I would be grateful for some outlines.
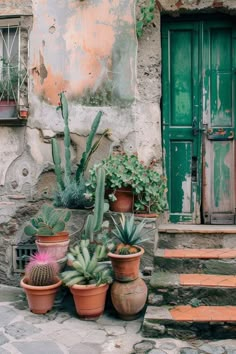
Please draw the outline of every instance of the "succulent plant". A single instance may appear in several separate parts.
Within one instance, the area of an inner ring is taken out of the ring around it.
[[[111,215],[115,228],[112,232],[115,236],[121,243],[117,245],[115,253],[125,255],[138,252],[138,249],[134,246],[139,245],[149,239],[142,237],[151,230],[145,231],[144,232],[144,228],[146,224],[145,220],[143,220],[139,223],[135,222],[134,215],[128,216],[124,216],[124,214],[121,214],[119,224]]]
[[[50,285],[55,283],[55,279],[59,271],[59,266],[55,259],[49,254],[45,252],[38,252],[36,253],[30,257],[30,260],[25,269],[25,274],[29,285],[40,286],[45,286]]]
[[[73,248],[71,248],[68,254],[68,258],[70,261],[72,269],[61,273],[63,283],[67,286],[71,286],[77,284],[86,285],[90,284],[94,284],[98,285],[106,283],[111,283],[112,281],[111,269],[107,264],[98,262],[99,254],[101,251],[100,245],[97,246],[92,256],[90,254],[88,248],[89,240],[83,240]]]
[[[67,222],[68,222],[71,216],[71,212],[63,210],[57,210],[53,207],[44,203],[37,217],[30,219],[31,225],[27,225],[24,229],[25,234],[29,236],[37,235],[48,236],[56,235],[59,232],[63,231]]]
[[[61,165],[61,156],[57,138],[52,138],[52,154],[58,189],[55,195],[55,205],[71,208],[82,208],[91,204],[84,196],[86,189],[84,185],[84,174],[92,155],[98,148],[104,137],[110,135],[110,129],[105,129],[98,139],[94,142],[95,136],[100,123],[103,112],[99,111],[93,121],[88,137],[87,137],[85,150],[82,154],[81,160],[79,162],[75,174],[72,173],[71,152],[70,153],[71,143],[69,125],[69,116],[68,103],[64,93],[65,92],[59,93],[60,103],[58,108],[61,112],[62,117],[64,121],[64,149],[65,167],[64,172]]]

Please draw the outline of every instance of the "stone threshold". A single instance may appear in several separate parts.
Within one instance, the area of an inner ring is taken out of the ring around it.
[[[155,256],[157,257],[170,258],[175,258],[208,259],[232,259],[236,258],[236,249],[228,249],[224,248],[216,249],[217,248],[209,249],[190,249],[184,248],[186,249],[159,249],[155,252]]]

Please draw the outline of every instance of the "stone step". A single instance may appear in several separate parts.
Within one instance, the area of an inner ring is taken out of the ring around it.
[[[213,248],[214,249],[156,249],[154,259],[155,269],[173,272],[174,273],[202,273],[224,275],[231,275],[236,274],[236,249],[224,248],[217,249]]]
[[[186,340],[195,338],[210,339],[210,338],[219,339],[236,338],[236,306],[205,306],[193,307],[189,305],[183,305],[170,308],[161,306],[163,307],[148,306],[146,312],[144,319],[142,330],[143,335],[147,337],[173,337]]]
[[[232,275],[193,274],[179,274],[164,272],[155,272],[152,276],[149,285],[149,290],[148,303],[152,305],[166,305],[189,304],[222,305],[236,305],[236,276]]]
[[[158,228],[158,248],[223,248],[236,248],[236,225],[193,225],[171,224],[161,224]]]

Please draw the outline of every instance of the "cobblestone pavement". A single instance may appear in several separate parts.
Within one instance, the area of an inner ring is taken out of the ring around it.
[[[124,321],[115,317],[110,311],[106,310],[104,315],[96,321],[82,321],[76,316],[71,298],[67,295],[67,300],[59,304],[49,313],[45,315],[36,315],[31,313],[28,308],[27,303],[21,289],[3,286],[0,286],[0,354],[17,354],[21,353],[28,354],[99,354],[107,354],[111,353],[118,354],[144,353],[157,354],[236,354],[236,340],[224,340],[211,342],[207,341],[195,341],[191,343],[174,339],[166,338],[161,339],[143,338],[141,334],[142,317],[133,321]]]

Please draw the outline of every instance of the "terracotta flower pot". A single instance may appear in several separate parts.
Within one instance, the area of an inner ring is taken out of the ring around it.
[[[105,304],[107,291],[110,285],[106,284],[103,284],[99,286],[93,284],[89,285],[74,285],[69,289],[73,295],[74,300],[77,314],[84,319],[95,319],[102,315],[104,311]]]
[[[63,242],[68,241],[69,237],[69,232],[65,231],[61,231],[63,232],[58,232],[56,235],[50,236],[36,235],[36,240],[41,243],[52,243]]]
[[[122,213],[128,212],[132,212],[134,207],[134,196],[131,188],[127,188],[123,187],[124,188],[117,189],[114,193],[114,194],[117,199],[115,202],[109,201],[110,209],[111,211],[118,212],[124,212]],[[114,191],[109,191],[108,190],[109,194],[113,192]]]
[[[108,253],[108,257],[110,258],[112,263],[112,267],[114,271],[115,279],[121,282],[129,282],[134,280],[138,278],[139,276],[139,269],[141,256],[143,255],[144,251],[143,247],[135,246],[136,247],[140,250],[139,252],[132,254],[127,255],[123,255],[115,254],[110,252]]]
[[[141,278],[137,278],[137,279],[131,282],[125,283],[121,283],[116,281],[112,284],[111,291],[111,297],[113,305],[120,317],[125,320],[132,320],[138,317],[146,302],[147,296],[147,287],[145,283]]]
[[[68,241],[60,242],[48,242],[50,243],[36,241],[36,245],[39,252],[46,252],[53,256],[56,260],[59,260],[65,257],[68,249],[69,243],[69,239]]]
[[[38,314],[44,314],[48,312],[53,306],[53,305],[55,298],[57,292],[62,283],[62,282],[57,276],[55,279],[55,284],[50,285],[46,286],[35,286],[27,284],[27,278],[25,277],[21,280],[20,284],[21,286],[24,290],[26,294],[28,302],[29,307],[32,312]]]

